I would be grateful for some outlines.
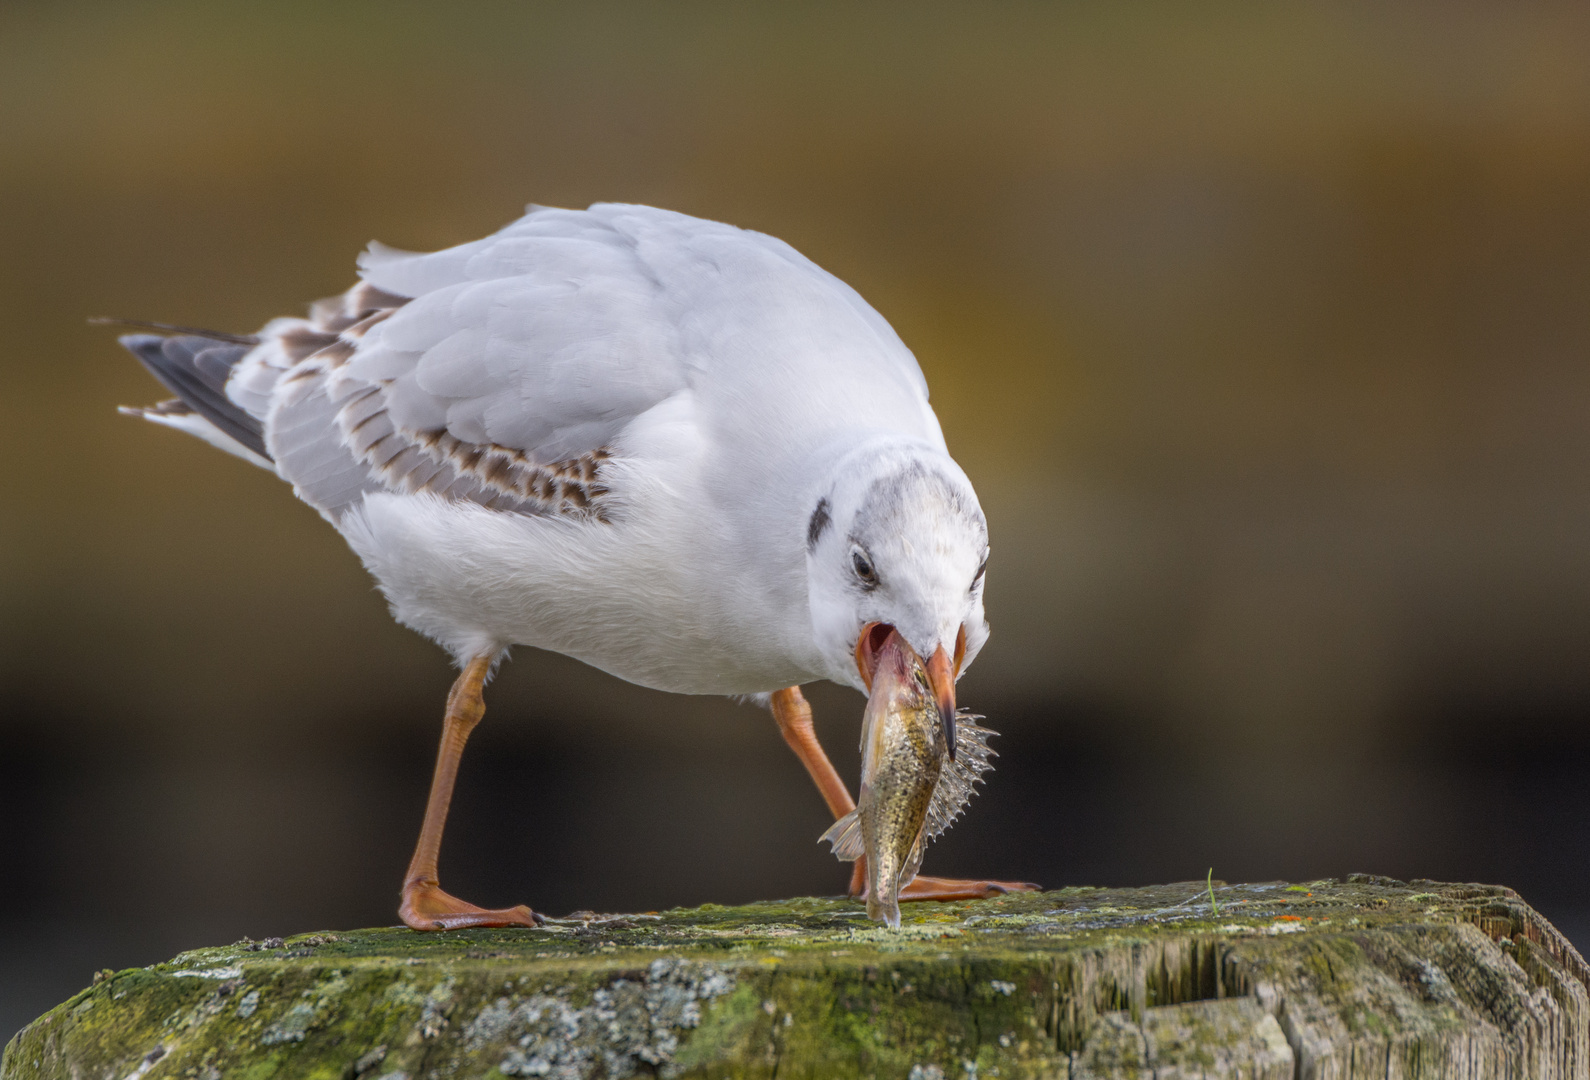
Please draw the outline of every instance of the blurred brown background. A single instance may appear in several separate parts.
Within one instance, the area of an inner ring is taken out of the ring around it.
[[[524,203],[648,202],[777,234],[859,288],[917,351],[952,447],[979,487],[994,535],[988,607],[996,635],[961,691],[1001,731],[999,769],[969,816],[929,855],[932,872],[1024,876],[1049,885],[1323,877],[1355,871],[1509,883],[1584,941],[1590,920],[1590,15],[1584,5],[790,5],[11,3],[0,8],[0,796],[7,884],[0,892],[0,1038],[107,967],[148,963],[191,945],[389,921],[419,818],[449,670],[438,650],[395,624],[343,542],[271,475],[113,410],[164,395],[87,315],[130,315],[244,331],[352,283],[353,257],[369,238],[421,250],[473,239],[516,217]],[[521,652],[490,691],[490,716],[468,752],[442,867],[448,886],[479,902],[619,910],[838,890],[845,874],[816,844],[824,808],[765,713],[747,706],[646,693],[554,656]],[[861,698],[833,687],[813,694],[829,746],[852,777]]]

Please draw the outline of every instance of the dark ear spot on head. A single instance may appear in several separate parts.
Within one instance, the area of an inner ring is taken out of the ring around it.
[[[807,539],[809,551],[813,549],[823,533],[831,522],[831,518],[827,498],[820,499],[809,520]]]

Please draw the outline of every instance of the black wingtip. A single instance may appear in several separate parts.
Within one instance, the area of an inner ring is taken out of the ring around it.
[[[253,348],[247,341],[221,341],[205,335],[163,336],[145,333],[121,335],[119,342],[141,362],[152,375],[193,410],[207,420],[226,436],[256,454],[270,461],[271,457],[265,445],[262,423],[227,397],[225,387],[233,367]]]

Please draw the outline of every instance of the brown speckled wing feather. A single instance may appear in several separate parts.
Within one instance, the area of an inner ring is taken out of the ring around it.
[[[273,363],[279,373],[272,387],[267,439],[282,475],[294,482],[301,496],[335,518],[368,491],[423,492],[510,512],[569,515],[606,520],[608,487],[600,478],[601,465],[611,456],[605,446],[566,460],[539,464],[518,448],[462,441],[444,427],[415,431],[395,422],[384,382],[345,377],[347,364],[356,355],[367,334],[407,303],[406,299],[362,283],[343,296],[315,303],[308,320],[280,320],[266,331],[261,365]]]

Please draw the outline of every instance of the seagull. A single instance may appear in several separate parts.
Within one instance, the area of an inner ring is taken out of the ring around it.
[[[824,679],[869,692],[874,661],[894,633],[922,661],[953,747],[957,680],[987,641],[983,591],[989,551],[986,522],[970,481],[949,454],[914,354],[861,295],[784,243],[765,234],[641,205],[597,204],[582,211],[537,206],[492,236],[428,254],[371,244],[358,260],[359,282],[343,295],[312,304],[307,318],[279,317],[249,336],[113,319],[148,331],[119,339],[175,397],[128,413],[188,433],[277,474],[338,531],[377,581],[396,620],[437,642],[457,663],[423,826],[401,891],[400,918],[415,930],[540,924],[530,907],[484,909],[443,891],[436,866],[461,752],[484,712],[483,687],[514,645],[561,652],[632,683],[672,693],[730,695],[765,703],[837,820],[856,805],[817,739],[800,684]],[[1034,888],[1027,883],[916,877],[900,899],[969,899]],[[849,894],[864,895],[865,859],[853,869]]]

